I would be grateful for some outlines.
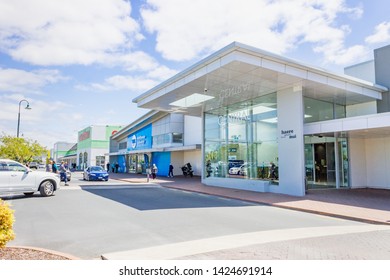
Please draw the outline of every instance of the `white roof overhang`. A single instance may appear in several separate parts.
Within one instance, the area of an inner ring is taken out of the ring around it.
[[[335,74],[321,69],[308,66],[292,60],[239,43],[235,42],[231,44],[141,95],[133,100],[139,107],[171,112],[180,112],[192,115],[200,116],[205,104],[209,104],[207,109],[221,107],[221,105],[228,105],[271,93],[283,89],[296,86],[302,86],[304,96],[344,105],[355,104],[382,99],[382,93],[389,90],[385,87],[348,76]],[[198,104],[192,102],[190,106],[180,106],[178,101],[190,96],[194,97],[194,93],[207,95],[203,103],[201,99]]]
[[[381,113],[379,114],[375,114],[352,117],[332,120],[310,123],[304,125],[304,135],[316,135],[334,137],[334,136],[343,137],[362,138],[390,137],[390,113]]]

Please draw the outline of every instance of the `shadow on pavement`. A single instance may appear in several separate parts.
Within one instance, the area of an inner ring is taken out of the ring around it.
[[[257,205],[257,204],[230,199],[220,198],[218,197],[186,192],[178,190],[174,190],[157,187],[152,187],[123,188],[93,188],[89,187],[82,190],[117,202],[141,211],[153,210],[187,208],[225,207],[241,207]]]

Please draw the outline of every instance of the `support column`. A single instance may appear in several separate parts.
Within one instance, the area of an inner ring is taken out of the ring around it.
[[[278,129],[278,155],[279,159],[278,163],[279,167],[279,181],[278,192],[296,196],[305,196],[305,172],[304,145],[303,124],[304,114],[302,88],[301,86],[293,86],[295,87],[282,90],[277,92]]]

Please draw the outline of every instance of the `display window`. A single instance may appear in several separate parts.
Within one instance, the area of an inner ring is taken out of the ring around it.
[[[204,119],[205,136],[204,151],[205,167],[204,178],[214,177],[227,178],[257,179],[272,180],[277,181],[278,175],[277,111],[276,93],[266,95],[256,98],[249,101],[245,101],[205,112]]]

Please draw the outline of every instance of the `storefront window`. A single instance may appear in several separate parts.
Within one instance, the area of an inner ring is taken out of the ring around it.
[[[84,163],[83,161],[84,165],[84,168],[87,168],[88,166],[88,153],[86,152],[84,152]]]
[[[277,162],[278,156],[277,133],[277,119],[276,94],[274,93],[248,101],[233,104],[217,110],[211,110],[205,113],[205,143],[204,147],[205,157],[205,177],[237,178],[254,179],[268,179],[277,180]]]
[[[103,167],[104,169],[105,165],[105,157],[103,156],[96,156],[96,165],[99,166]]]
[[[309,123],[313,122],[330,120],[334,119],[345,118],[346,116],[345,106],[334,103],[327,102],[310,98],[304,97],[305,114],[304,119],[305,123]]]

